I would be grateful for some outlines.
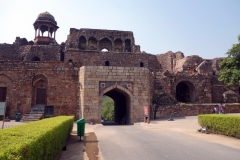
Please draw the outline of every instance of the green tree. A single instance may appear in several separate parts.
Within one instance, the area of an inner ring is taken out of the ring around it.
[[[102,110],[101,114],[102,112],[102,117],[106,120],[112,121],[113,120],[114,112],[114,103],[113,99],[107,96],[103,96],[102,99]]]
[[[164,94],[153,93],[152,100],[153,117],[153,119],[156,119],[156,113],[159,109],[161,107],[164,105],[175,104],[177,103],[177,101],[171,97],[164,93]]]
[[[220,69],[219,76],[218,80],[223,82],[225,85],[230,86],[234,88],[239,86],[240,78],[240,39],[240,35],[238,35],[238,41],[239,43],[235,44],[233,44],[232,48],[229,49],[227,53],[226,53],[228,57],[223,60],[220,64]]]

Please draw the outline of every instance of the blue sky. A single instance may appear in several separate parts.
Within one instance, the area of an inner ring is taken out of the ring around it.
[[[183,52],[185,56],[194,55],[198,55],[204,58],[209,59],[217,57],[226,57],[225,53],[231,48],[232,44],[238,43],[237,37],[240,32],[240,0],[149,0],[67,0],[43,0],[39,1],[27,0],[8,0],[0,2],[0,23],[0,43],[11,43],[15,41],[16,36],[25,37],[28,41],[33,40],[35,33],[33,24],[39,13],[47,11],[53,15],[58,24],[59,28],[56,34],[56,39],[58,43],[65,42],[70,28],[88,28],[116,30],[133,31],[135,39],[135,44],[141,45],[141,50],[153,54],[159,54],[171,51],[175,52],[179,51]]]

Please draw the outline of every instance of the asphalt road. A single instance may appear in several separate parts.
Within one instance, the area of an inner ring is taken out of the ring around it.
[[[111,126],[103,126],[99,125],[93,128],[98,140],[98,144],[100,151],[101,159],[106,160],[169,160],[240,160],[240,150],[238,149],[215,143],[208,142],[192,136],[179,132],[168,130],[149,129],[140,125],[133,125]]]

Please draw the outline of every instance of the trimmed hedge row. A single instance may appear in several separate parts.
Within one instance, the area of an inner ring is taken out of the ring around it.
[[[240,138],[240,116],[234,116],[222,114],[207,114],[203,115],[198,115],[198,123],[202,126],[209,128],[211,132],[217,133],[218,134],[222,134],[228,136],[237,137],[235,138]]]
[[[0,130],[0,160],[54,160],[61,152],[63,146],[64,146],[67,139],[72,129],[74,121],[74,116],[60,116],[58,117],[50,118],[28,123],[11,128],[5,129]]]

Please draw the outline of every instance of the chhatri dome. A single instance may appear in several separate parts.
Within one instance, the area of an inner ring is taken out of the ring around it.
[[[56,23],[54,16],[52,16],[49,12],[45,11],[47,12],[40,13],[37,18],[35,22],[40,21],[49,21],[55,24],[56,25],[57,25],[57,21]]]
[[[35,21],[33,25],[35,30],[35,35],[34,44],[37,45],[47,45],[52,43],[56,43],[55,39],[56,35],[56,32],[59,27],[57,26],[57,22],[55,20],[54,16],[52,16],[49,12],[45,11],[47,12],[40,13]],[[44,35],[44,32],[46,32],[48,33]]]

